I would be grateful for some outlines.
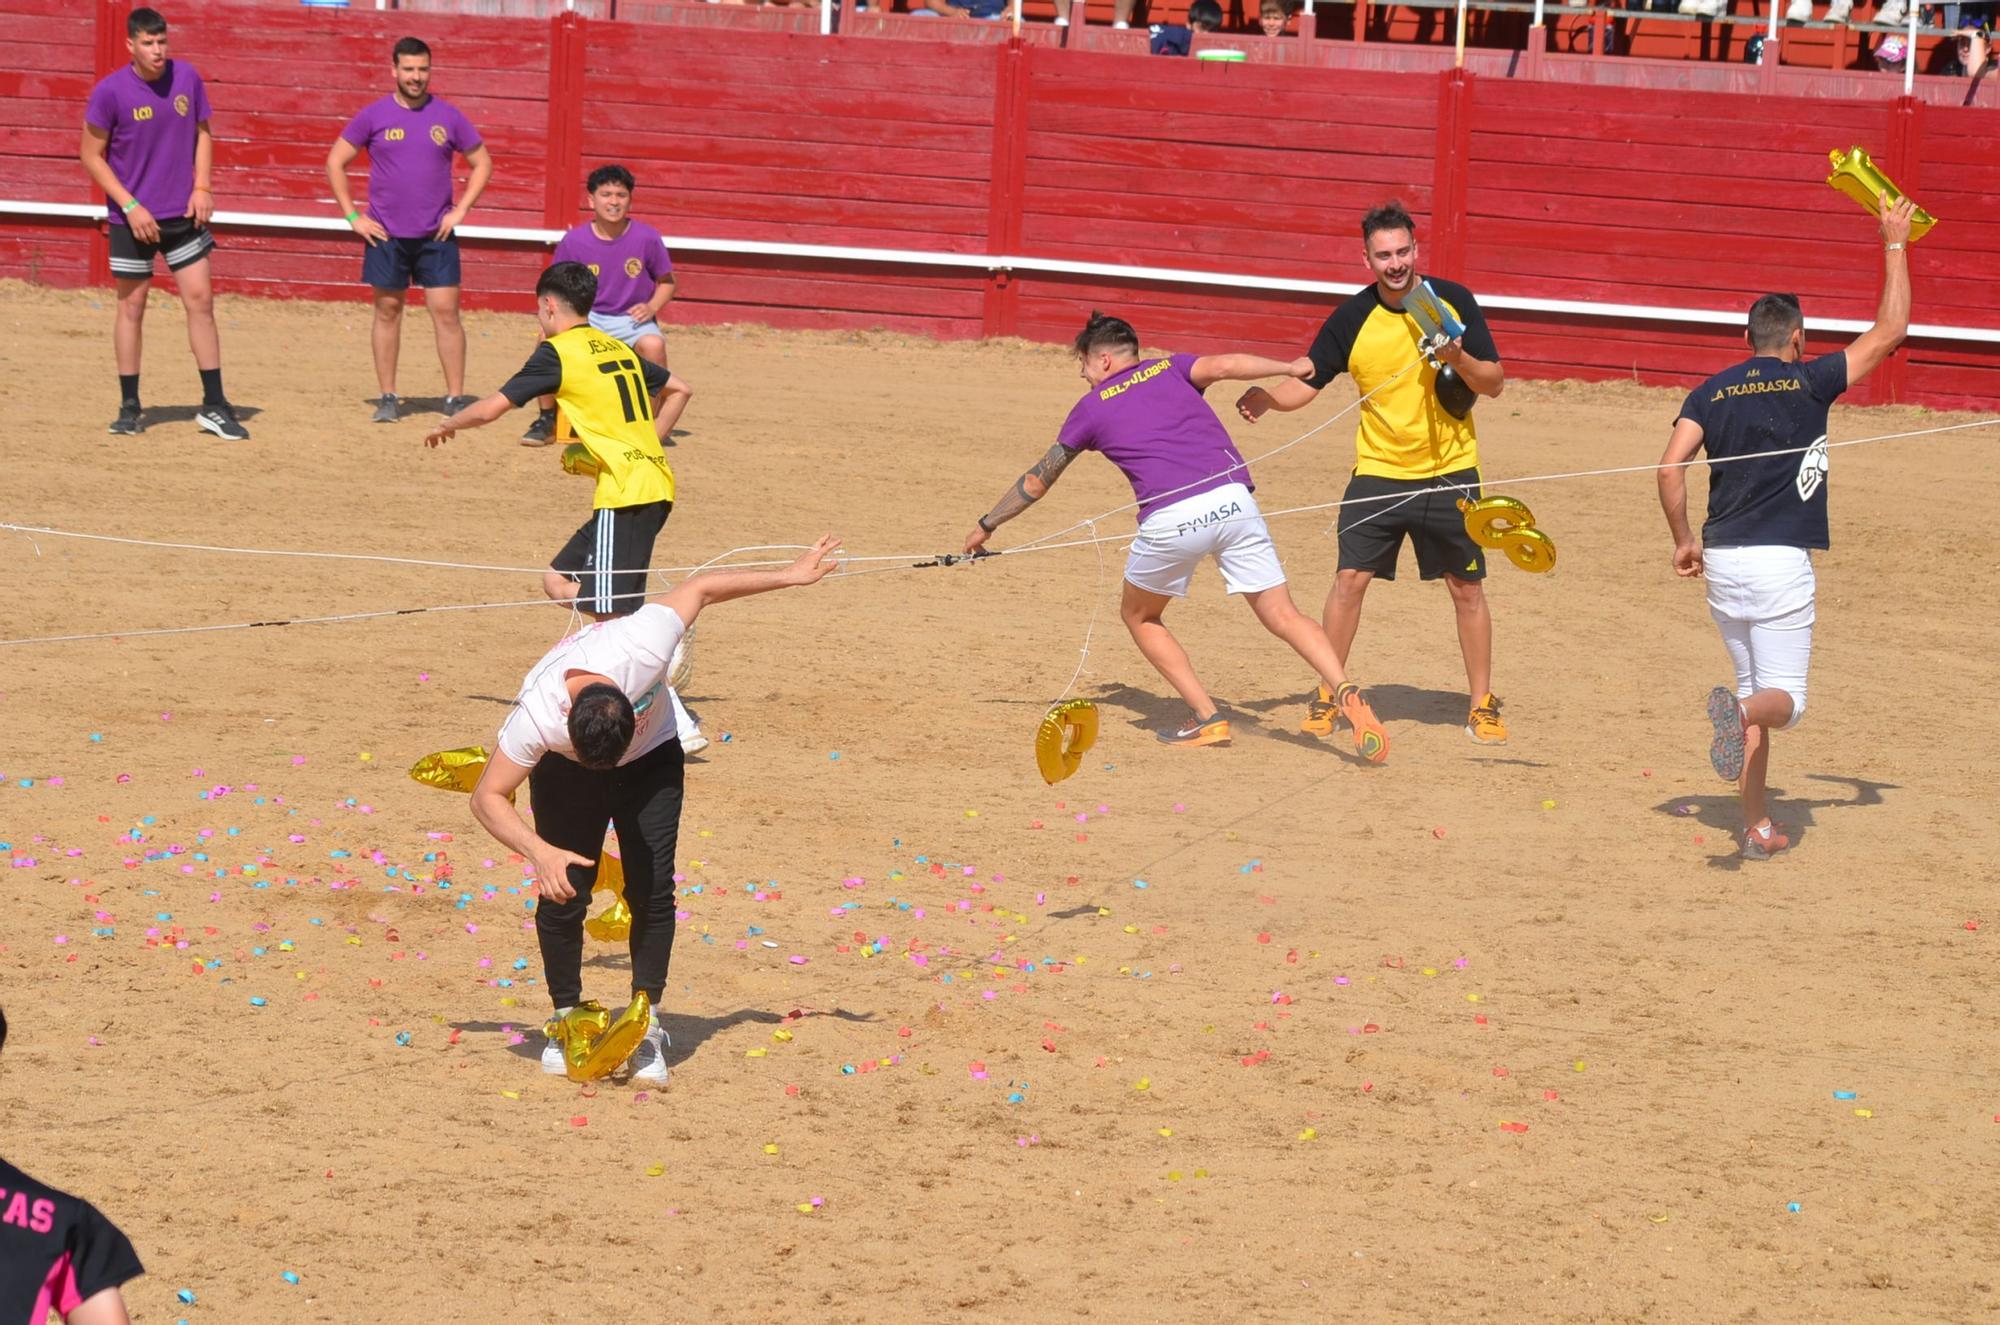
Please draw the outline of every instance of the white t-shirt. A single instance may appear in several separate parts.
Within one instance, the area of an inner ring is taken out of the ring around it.
[[[513,709],[497,735],[498,752],[519,766],[531,768],[549,751],[574,758],[566,723],[571,704],[567,686],[569,676],[580,671],[607,676],[632,702],[636,719],[632,742],[620,765],[634,762],[677,735],[667,678],[671,658],[686,629],[678,614],[663,603],[643,605],[637,612],[593,625],[557,643],[529,673]]]

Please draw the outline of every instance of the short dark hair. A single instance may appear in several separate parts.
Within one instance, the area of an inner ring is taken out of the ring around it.
[[[167,23],[163,15],[148,6],[133,9],[128,16],[126,27],[128,40],[143,35],[159,35],[167,32]]]
[[[551,265],[539,277],[534,292],[537,299],[545,295],[554,297],[567,306],[572,313],[586,317],[592,309],[597,293],[598,279],[586,264],[572,261],[563,261]]]
[[[1192,0],[1188,10],[1188,26],[1210,31],[1219,28],[1223,20],[1223,12],[1219,0]]]
[[[630,700],[616,686],[599,682],[585,686],[576,696],[568,716],[568,729],[577,762],[590,769],[608,769],[616,766],[628,749],[634,735],[636,716]]]
[[[1408,229],[1414,238],[1415,225],[1411,216],[1400,200],[1392,199],[1373,208],[1364,215],[1361,222],[1361,232],[1365,243],[1377,232],[1396,229]]]
[[[398,40],[392,49],[392,65],[399,63],[401,59],[407,56],[420,56],[427,60],[431,58],[431,50],[427,43],[416,37],[407,36]]]
[[[1752,305],[1747,318],[1747,326],[1750,345],[1754,351],[1763,352],[1781,350],[1794,333],[1802,328],[1804,320],[1797,295],[1772,293],[1764,295]]]
[[[1137,355],[1139,343],[1135,329],[1125,320],[1093,310],[1086,324],[1073,341],[1073,352],[1080,358],[1102,350],[1124,350]]]
[[[607,164],[597,168],[590,173],[586,181],[586,192],[593,194],[601,187],[607,184],[619,184],[629,192],[635,190],[636,184],[633,174],[625,166],[618,164]]]

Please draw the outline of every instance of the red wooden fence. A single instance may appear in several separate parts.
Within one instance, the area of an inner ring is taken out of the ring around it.
[[[485,134],[499,168],[474,222],[556,228],[582,218],[581,178],[591,164],[620,159],[640,177],[639,212],[673,235],[1018,256],[1327,281],[1363,280],[1355,221],[1367,205],[1397,195],[1418,215],[1430,271],[1463,277],[1482,295],[1733,310],[1768,288],[1796,290],[1813,316],[1869,317],[1880,259],[1866,217],[1823,185],[1826,150],[1860,141],[1946,222],[1913,251],[1919,322],[2000,329],[2000,284],[1983,276],[2000,244],[1999,193],[2000,112],[1892,102],[1789,98],[1284,64],[1215,65],[1024,44],[897,40],[607,21],[314,10],[213,3],[172,15],[174,50],[208,78],[218,141],[216,191],[222,209],[330,217],[322,160],[337,131],[357,107],[389,90],[388,49],[398,35],[421,35],[435,47],[434,90],[463,107]],[[1198,350],[1237,344],[1296,354],[1332,297],[1161,281],[683,250],[677,319],[1066,338],[1092,305],[1127,311],[1150,341]],[[75,153],[82,104],[96,73],[123,61],[122,4],[99,0],[93,19],[56,0],[0,0],[17,67],[0,72],[0,198],[92,202]],[[1517,374],[1682,382],[1729,362],[1741,342],[1725,326],[1494,310],[1501,347]],[[358,242],[343,234],[232,228],[223,235],[215,271],[224,291],[357,299]],[[2000,344],[1915,341],[1876,394],[1943,405],[2000,405]],[[102,242],[90,224],[0,217],[0,274],[62,284],[103,280]],[[471,241],[466,266],[470,303],[519,308],[547,252],[536,244]]]

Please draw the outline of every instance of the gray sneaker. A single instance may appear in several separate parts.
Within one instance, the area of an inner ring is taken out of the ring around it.
[[[137,401],[129,401],[121,404],[119,415],[108,427],[109,434],[123,436],[135,435],[143,432],[146,426],[141,407]]]
[[[466,395],[448,396],[443,399],[442,406],[442,412],[448,418],[477,402],[477,397]]]
[[[396,423],[399,419],[400,398],[395,393],[385,393],[377,399],[371,421],[375,423]]]
[[[551,410],[540,411],[524,432],[520,440],[523,445],[539,447],[550,445],[554,441],[555,425],[555,411]]]
[[[237,419],[232,405],[225,401],[212,405],[204,405],[195,416],[195,421],[199,427],[227,440],[237,441],[250,440],[250,435]]]

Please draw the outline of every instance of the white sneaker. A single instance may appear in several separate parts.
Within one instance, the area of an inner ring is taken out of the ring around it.
[[[635,1086],[653,1088],[663,1087],[668,1083],[669,1073],[663,1050],[671,1043],[656,1018],[651,1021],[648,1030],[626,1065],[630,1070],[630,1081]]]
[[[1874,23],[1891,27],[1901,27],[1905,21],[1907,14],[1905,0],[1887,0],[1876,13]]]
[[[708,748],[711,743],[708,738],[697,729],[689,733],[682,734],[679,738],[684,755],[692,755],[697,754]]]
[[[1785,13],[1786,22],[1802,22],[1811,21],[1813,14],[1812,0],[1790,0]]]
[[[566,1074],[566,1063],[561,1045],[555,1039],[548,1039],[541,1057],[541,1069],[546,1074],[561,1076]],[[554,1015],[558,1020],[574,1008],[558,1008]]]
[[[1846,23],[1850,21],[1853,5],[1853,0],[1832,0],[1825,16],[1826,21],[1833,23]]]

